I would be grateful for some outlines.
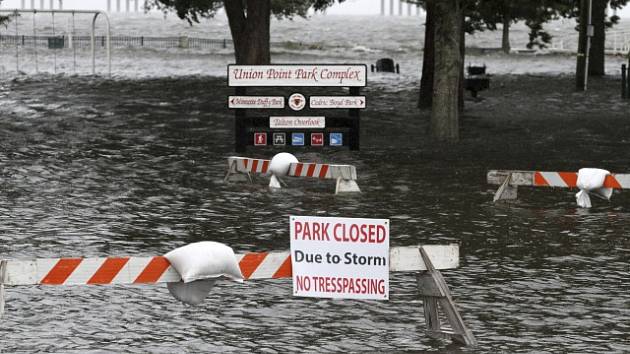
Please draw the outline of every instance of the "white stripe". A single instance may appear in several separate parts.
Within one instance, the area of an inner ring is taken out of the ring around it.
[[[88,280],[92,277],[104,262],[106,258],[88,258],[83,260],[75,270],[71,274],[64,283],[66,285],[77,285],[86,284]]]
[[[616,174],[614,176],[619,183],[622,188],[625,189],[630,189],[630,174]]]
[[[542,176],[547,182],[549,186],[556,187],[568,187],[567,185],[557,172],[539,172]]]
[[[278,270],[286,258],[290,254],[287,252],[270,252],[265,258],[255,271],[251,274],[250,279],[260,279],[271,278]]]
[[[153,258],[149,257],[131,257],[116,276],[112,280],[111,284],[128,284],[133,282],[141,273]]]

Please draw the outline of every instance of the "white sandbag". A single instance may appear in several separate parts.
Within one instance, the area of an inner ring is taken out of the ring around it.
[[[184,283],[201,279],[216,278],[222,276],[228,277],[233,280],[242,282],[243,278],[235,255],[231,247],[218,242],[204,241],[187,245],[176,249],[170,252],[165,255],[173,267],[180,275]]]
[[[589,194],[590,192],[597,196],[604,199],[609,200],[612,194],[612,188],[603,188],[606,177],[611,174],[609,171],[601,169],[589,168],[583,168],[578,171],[578,176],[576,185],[580,190],[576,195],[576,201],[578,205],[583,208],[591,208],[591,202]]]
[[[269,167],[269,172],[274,175],[279,177],[280,176],[286,176],[289,171],[291,163],[298,163],[298,159],[293,155],[289,153],[282,152],[275,155],[272,157]]]
[[[203,302],[216,282],[216,279],[203,279],[186,283],[182,282],[171,282],[167,283],[167,287],[172,296],[178,300],[190,305],[197,305]]]

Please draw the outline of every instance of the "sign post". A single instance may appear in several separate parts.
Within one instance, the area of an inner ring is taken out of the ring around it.
[[[291,258],[294,296],[312,297],[389,300],[389,271],[390,267],[389,248],[389,220],[381,219],[339,218],[327,217],[290,216]]]
[[[360,109],[366,108],[366,97],[360,95],[360,88],[367,86],[367,67],[362,64],[285,64],[281,65],[228,65],[228,85],[235,88],[235,95],[228,97],[228,108],[235,110],[235,151],[244,152],[247,146],[287,146],[334,147],[347,146],[352,150],[359,150]],[[256,87],[345,87],[349,88],[349,95],[330,96],[305,96],[302,92],[288,91],[286,96],[259,96],[247,95],[247,89]],[[262,116],[248,116],[247,111],[260,109],[271,110],[282,110],[290,112],[286,114],[266,114]],[[313,111],[323,109],[335,112],[336,116],[313,115]],[[263,133],[270,137],[280,137],[276,139],[267,139],[263,145],[260,138]],[[347,110],[347,116],[338,116],[338,110]],[[306,113],[296,116],[295,114],[302,111]],[[281,143],[281,136],[286,139]]]

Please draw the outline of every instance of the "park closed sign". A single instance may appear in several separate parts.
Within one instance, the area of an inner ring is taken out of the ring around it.
[[[291,258],[294,296],[310,297],[389,300],[389,220],[383,219],[341,218],[329,217],[290,216]]]

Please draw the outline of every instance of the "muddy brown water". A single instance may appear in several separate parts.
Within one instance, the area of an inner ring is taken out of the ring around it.
[[[270,194],[262,177],[253,185],[223,183],[226,156],[232,155],[233,121],[224,99],[230,92],[221,78],[185,78],[124,81],[69,77],[39,77],[0,83],[0,255],[4,258],[34,258],[68,256],[157,255],[191,242],[210,239],[230,244],[237,252],[288,249],[288,215],[307,215],[391,218],[392,246],[455,243],[461,244],[461,268],[443,272],[463,316],[480,343],[477,352],[630,352],[629,215],[630,192],[616,192],[610,202],[595,200],[592,210],[577,210],[572,190],[520,189],[518,202],[492,204],[493,187],[484,183],[487,169],[576,170],[590,165],[630,173],[630,107],[618,99],[618,80],[594,80],[591,94],[573,94],[571,77],[493,77],[493,87],[480,102],[468,101],[462,124],[462,142],[449,147],[426,139],[427,115],[414,109],[416,90],[375,83],[366,89],[369,104],[362,121],[362,150],[295,151],[299,159],[356,164],[359,174],[360,195],[334,196],[332,183],[290,180],[288,189]],[[262,352],[401,351],[449,351],[462,349],[426,336],[420,302],[412,273],[392,273],[391,302],[291,298],[291,280],[221,284],[200,307],[185,307],[171,298],[164,286],[8,287],[7,311],[0,323],[0,351],[104,352],[119,351],[144,352],[258,351]],[[249,156],[271,157],[274,150],[251,150]]]

